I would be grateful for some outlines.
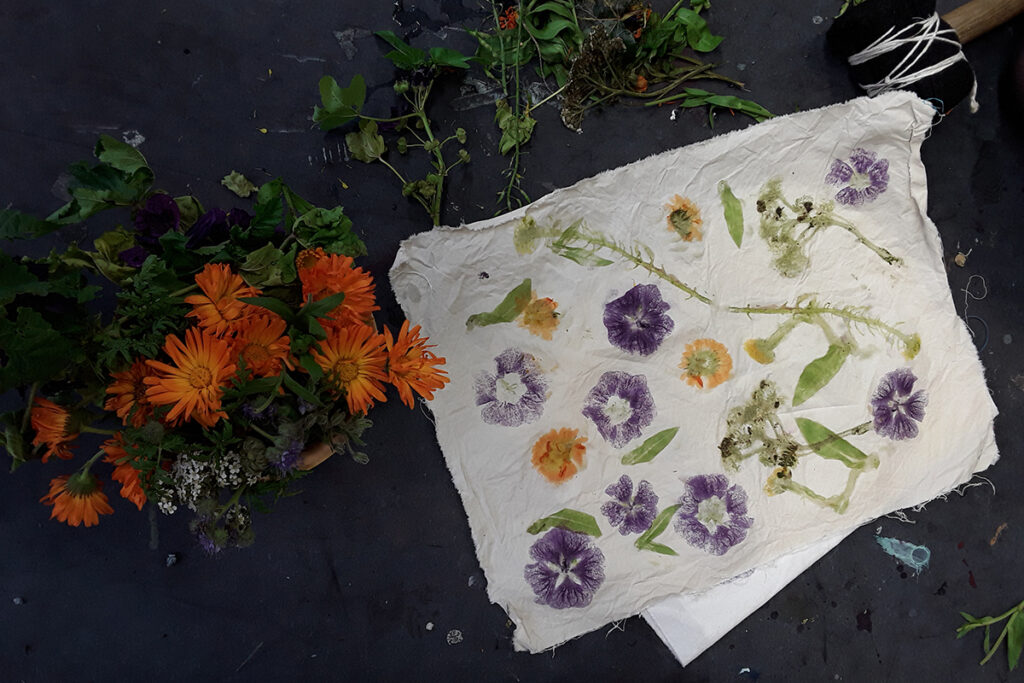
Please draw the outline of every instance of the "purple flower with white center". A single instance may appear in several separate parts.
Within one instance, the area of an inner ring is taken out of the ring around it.
[[[888,170],[889,164],[887,159],[878,159],[876,153],[857,147],[851,154],[848,163],[838,159],[834,160],[829,172],[825,179],[827,183],[837,186],[844,186],[836,195],[836,200],[842,204],[858,206],[864,203],[873,201],[887,189],[889,179]]]
[[[614,499],[604,503],[600,511],[606,516],[612,526],[618,527],[620,535],[627,535],[631,533],[641,534],[649,528],[657,514],[658,497],[648,481],[641,479],[634,496],[632,479],[628,476],[623,474],[618,482],[607,487],[604,492]]]
[[[586,607],[591,603],[593,596],[605,579],[604,568],[605,557],[601,550],[595,546],[588,535],[556,527],[535,542],[529,551],[534,563],[526,565],[523,575],[537,597],[535,602],[559,609]]]
[[[747,494],[738,484],[730,486],[727,477],[721,474],[691,476],[685,483],[685,491],[679,500],[680,506],[677,511],[674,526],[675,530],[690,545],[715,555],[723,555],[731,548],[744,540],[753,521],[748,515]]]
[[[588,394],[582,414],[593,421],[602,437],[616,448],[620,448],[641,435],[643,428],[651,424],[656,414],[655,404],[648,388],[646,378],[642,375],[633,375],[620,371],[610,371],[603,374],[597,384]]]
[[[134,221],[137,233],[136,238],[137,242],[147,247],[152,248],[156,246],[160,237],[167,232],[177,229],[180,221],[180,210],[173,198],[166,194],[158,193],[149,197],[145,206],[137,211],[134,216]]]
[[[613,300],[605,305],[603,321],[607,329],[609,342],[616,347],[628,352],[646,356],[654,352],[674,328],[674,320],[664,313],[671,307],[661,297],[659,289],[653,284],[635,286],[620,297]]]
[[[923,421],[927,397],[923,390],[913,391],[917,378],[909,368],[902,368],[888,373],[881,379],[871,400],[874,419],[873,423],[875,432],[894,440],[904,440],[916,437],[919,432],[917,422]]]
[[[534,356],[515,348],[508,348],[495,358],[496,373],[482,373],[475,379],[476,405],[483,406],[481,416],[486,423],[514,427],[534,422],[541,416],[547,396],[547,386]]]

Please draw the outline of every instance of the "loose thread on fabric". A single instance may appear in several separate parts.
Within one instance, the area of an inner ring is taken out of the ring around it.
[[[905,46],[911,46],[905,56],[877,83],[861,84],[862,88],[871,96],[906,87],[927,78],[938,74],[958,62],[967,60],[954,30],[941,28],[939,15],[936,11],[932,16],[916,21],[898,30],[892,26],[881,36],[861,51],[849,57],[848,62],[854,67]],[[926,65],[913,70],[935,44],[947,44],[957,47],[956,53],[933,64]],[[971,113],[976,113],[980,107],[977,101],[977,80],[975,76],[969,97]]]
[[[992,481],[980,474],[975,474],[970,481],[963,484],[937,496],[932,501],[928,501],[903,510],[897,510],[883,516],[887,518],[896,519],[903,523],[912,524],[916,524],[916,520],[909,519],[906,509],[914,513],[919,513],[925,511],[927,506],[935,500],[941,500],[947,502],[950,493],[957,493],[961,498],[965,496],[968,489],[980,486],[990,486],[994,496],[996,492],[996,487]],[[877,533],[881,533],[881,527],[879,527]]]
[[[973,339],[975,333],[970,324],[971,319],[975,319],[983,325],[985,332],[984,342],[979,349],[979,353],[986,348],[989,341],[989,328],[986,321],[979,316],[968,314],[969,305],[971,300],[979,301],[984,299],[988,296],[987,282],[983,276],[976,274],[972,274],[969,278],[965,287],[961,290],[964,294],[964,308],[963,315],[969,331]],[[983,290],[980,296],[975,294],[972,290],[972,284],[976,278],[980,280]]]

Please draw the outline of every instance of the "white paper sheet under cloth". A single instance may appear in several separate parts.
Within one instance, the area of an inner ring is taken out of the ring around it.
[[[934,110],[910,93],[893,93],[775,119],[699,144],[663,153],[561,189],[513,213],[460,228],[439,228],[404,241],[391,272],[392,287],[408,318],[420,323],[448,364],[451,382],[432,402],[439,443],[463,502],[492,602],[502,605],[516,624],[515,646],[537,652],[681,594],[684,615],[701,621],[707,638],[721,636],[696,596],[740,586],[721,582],[836,538],[883,514],[930,500],[969,479],[998,458],[991,429],[995,411],[968,331],[955,312],[942,264],[939,234],[926,215],[927,185],[919,151]],[[734,607],[734,624],[757,606],[745,599]]]

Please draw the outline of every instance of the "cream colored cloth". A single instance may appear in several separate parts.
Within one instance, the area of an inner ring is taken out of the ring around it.
[[[464,504],[492,602],[502,605],[516,624],[515,645],[536,653],[676,595],[701,620],[699,595],[738,575],[837,536],[890,511],[919,504],[964,482],[998,458],[991,429],[995,411],[968,331],[956,314],[944,273],[938,232],[926,215],[927,187],[919,152],[934,110],[911,94],[899,92],[778,118],[695,145],[666,152],[577,183],[507,215],[458,228],[439,228],[404,241],[391,272],[391,284],[408,318],[421,324],[447,363],[452,382],[432,401],[440,446]],[[775,456],[755,442],[738,445],[753,414],[776,431]],[[738,247],[726,219],[740,205],[743,239]],[[654,539],[648,528],[656,511],[667,523]],[[748,612],[743,604],[730,607],[737,623]],[[779,406],[765,405],[767,388],[776,391]]]

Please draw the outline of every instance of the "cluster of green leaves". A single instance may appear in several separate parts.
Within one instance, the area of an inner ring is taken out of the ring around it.
[[[1009,670],[1014,670],[1019,664],[1022,651],[1024,651],[1024,603],[1023,601],[1001,615],[993,617],[989,616],[978,618],[964,612],[959,613],[966,622],[957,629],[957,638],[961,638],[977,628],[984,628],[984,636],[983,647],[986,656],[980,661],[980,666],[985,664],[996,654],[1005,639],[1007,646],[1007,655]],[[1003,621],[1007,621],[993,643],[991,637],[991,627]]]
[[[450,48],[433,47],[426,51],[411,46],[391,31],[377,31],[376,35],[393,49],[385,55],[402,74],[394,85],[395,92],[404,101],[407,111],[397,116],[386,118],[373,117],[363,112],[366,101],[366,84],[362,74],[355,74],[344,88],[331,76],[321,77],[319,84],[321,106],[314,107],[313,120],[326,132],[358,120],[358,128],[345,135],[346,146],[353,158],[366,163],[378,162],[387,167],[401,181],[403,195],[415,200],[426,210],[434,225],[439,225],[445,180],[454,168],[470,160],[468,152],[461,146],[454,160],[445,159],[445,147],[455,140],[460,145],[466,144],[466,132],[460,127],[448,137],[438,137],[427,110],[430,93],[438,79],[451,71],[469,69],[471,58]],[[379,124],[386,124],[388,134],[395,135],[394,148],[402,156],[415,147],[426,152],[432,171],[419,178],[408,177],[387,159],[388,147]]]

